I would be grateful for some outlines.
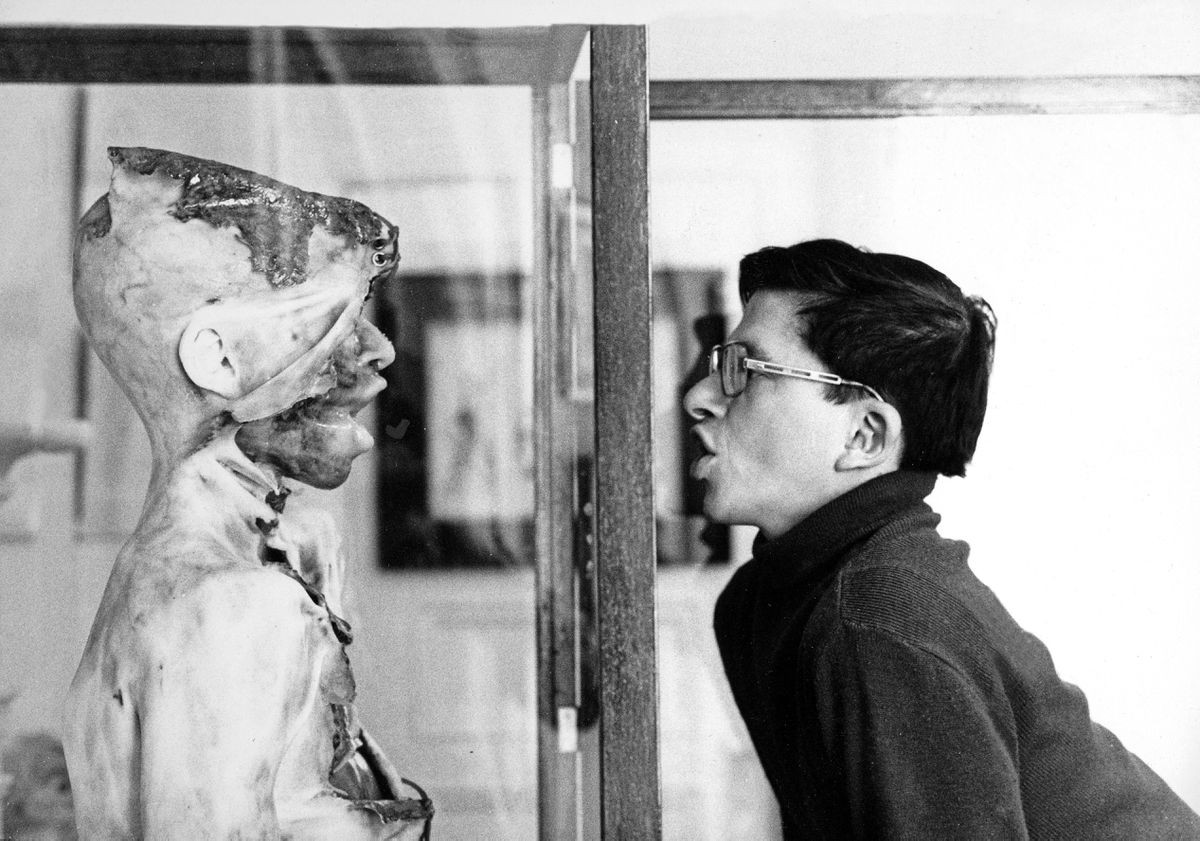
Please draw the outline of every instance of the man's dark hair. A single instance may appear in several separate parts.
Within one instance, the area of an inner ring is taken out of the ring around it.
[[[967,296],[948,277],[920,261],[899,255],[869,252],[834,239],[818,239],[786,247],[768,247],[744,257],[740,264],[740,292],[743,303],[760,290],[790,291],[803,295],[797,314],[799,334],[832,373],[870,385],[898,410],[903,423],[904,443],[901,468],[962,476],[973,454],[985,415],[996,323],[992,309],[981,297]],[[830,385],[826,397],[834,402],[844,402],[862,396],[861,390]]]

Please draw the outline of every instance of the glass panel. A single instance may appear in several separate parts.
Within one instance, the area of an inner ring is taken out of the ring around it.
[[[391,617],[377,640],[376,695],[403,701],[390,719],[398,753],[427,768],[432,789],[442,794],[437,832],[464,838],[490,834],[512,839],[533,837],[537,824],[534,489],[533,389],[534,197],[537,188],[530,150],[534,135],[529,89],[443,87],[407,90],[404,100],[378,104],[407,127],[397,151],[409,171],[367,192],[386,215],[386,207],[421,231],[411,249],[415,258],[379,300],[380,320],[397,344],[397,356],[379,405],[379,560],[388,571],[373,597],[378,612]]]
[[[659,583],[665,838],[776,838],[772,798],[727,689],[710,628],[713,601],[731,573],[728,565],[704,563],[720,553],[693,536],[701,529],[694,489],[682,477],[687,443],[670,407],[701,344],[692,333],[697,316],[711,311],[725,322],[707,327],[715,336],[738,319],[736,260],[749,251],[826,235],[922,259],[993,303],[1000,323],[989,415],[968,480],[942,480],[931,503],[944,515],[942,533],[970,541],[973,567],[1024,626],[1047,642],[1064,677],[1087,691],[1094,714],[1194,806],[1200,806],[1200,767],[1192,750],[1198,730],[1186,702],[1200,691],[1200,669],[1189,643],[1200,634],[1200,616],[1190,606],[1200,581],[1189,523],[1200,501],[1200,453],[1176,425],[1200,407],[1200,387],[1193,313],[1200,303],[1194,268],[1200,258],[1200,172],[1193,160],[1200,129],[1195,115],[929,118],[864,121],[654,123],[651,132],[652,232],[656,274],[668,290],[687,274],[717,276],[688,295],[658,295],[661,419],[656,440],[660,499],[678,500],[659,520],[677,522],[687,564],[662,569]],[[733,564],[749,558],[751,532],[735,527],[731,540]]]
[[[540,157],[535,145],[551,123],[571,136],[586,125],[587,109],[575,110],[565,85],[534,114],[534,96],[527,86],[292,87],[272,86],[58,86],[0,85],[4,189],[0,207],[0,282],[11,304],[3,308],[3,432],[57,424],[64,451],[81,435],[66,422],[85,417],[94,429],[94,444],[77,465],[69,453],[26,458],[10,476],[13,493],[0,512],[0,555],[6,583],[0,592],[0,713],[0,747],[31,731],[59,735],[62,700],[81,653],[114,557],[137,522],[149,474],[149,453],[140,423],[111,377],[80,343],[70,293],[72,233],[80,212],[108,189],[107,145],[151,146],[226,162],[311,190],[360,200],[399,227],[400,276],[373,294],[373,319],[396,346],[384,394],[360,416],[375,436],[375,450],[358,460],[347,484],[335,491],[296,490],[297,500],[332,511],[349,560],[345,611],[356,632],[351,648],[361,719],[402,774],[427,788],[437,807],[437,838],[530,839],[538,834],[536,570],[538,506],[555,506],[572,550],[562,557],[569,592],[577,592],[574,540],[586,544],[586,516],[576,517],[577,500],[587,497],[591,437],[590,240],[586,195],[574,187],[591,183],[588,156]],[[553,435],[567,469],[569,498],[558,501],[538,482],[534,395],[535,315],[551,275],[562,295],[552,315],[562,344],[547,346],[564,361],[547,383],[560,392]],[[594,733],[594,713],[571,682],[580,725]],[[554,242],[538,214],[553,205]]]
[[[541,270],[549,281],[541,290],[536,333],[540,356],[536,402],[540,467],[544,471],[546,494],[539,508],[540,681],[540,839],[599,838],[597,651],[594,540],[594,418],[590,116],[588,92],[589,45],[586,41],[569,78],[534,91],[535,112],[541,113],[541,168],[545,186],[543,211],[547,232]]]

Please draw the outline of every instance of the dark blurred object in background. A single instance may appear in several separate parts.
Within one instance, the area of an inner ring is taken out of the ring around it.
[[[76,841],[72,796],[64,753],[60,740],[48,733],[38,732],[16,736],[6,748],[0,761],[0,771],[9,783],[3,803],[3,838],[8,841]]]

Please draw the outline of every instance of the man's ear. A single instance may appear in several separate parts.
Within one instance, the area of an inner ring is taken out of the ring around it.
[[[855,409],[845,448],[835,461],[835,469],[845,471],[883,466],[898,469],[901,460],[903,444],[902,423],[899,413],[891,404],[871,398],[853,404]]]
[[[229,399],[240,397],[243,391],[238,364],[231,349],[217,327],[199,314],[188,323],[179,342],[179,358],[187,375],[197,386]]]

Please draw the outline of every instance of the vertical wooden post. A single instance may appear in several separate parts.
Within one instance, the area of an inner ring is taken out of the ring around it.
[[[655,592],[655,544],[652,458],[651,303],[648,239],[648,112],[644,28],[635,26],[597,26],[592,29],[591,101],[592,125],[595,317],[596,477],[600,660],[602,837],[607,841],[652,841],[661,837],[661,799],[658,761]]]

